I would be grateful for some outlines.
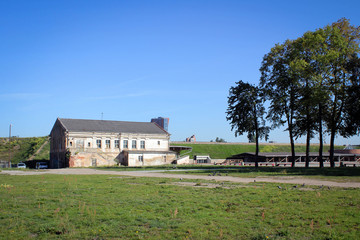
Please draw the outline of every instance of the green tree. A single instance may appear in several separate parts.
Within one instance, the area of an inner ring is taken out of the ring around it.
[[[295,167],[295,146],[294,139],[296,136],[295,129],[295,121],[298,114],[298,108],[299,88],[300,86],[297,75],[291,70],[292,63],[297,57],[299,53],[294,45],[294,41],[288,40],[283,44],[277,44],[269,53],[264,56],[260,70],[261,72],[261,79],[260,83],[267,97],[270,101],[270,104],[267,119],[272,122],[272,127],[276,128],[285,124],[287,125],[286,131],[288,131],[290,140],[292,158],[291,156],[292,167]]]
[[[306,166],[309,166],[309,154],[310,140],[317,131],[319,135],[320,146],[319,151],[320,167],[324,166],[322,155],[324,125],[326,128],[326,132],[330,134],[330,158],[331,166],[334,167],[334,141],[337,134],[346,137],[352,136],[360,132],[359,82],[359,54],[360,28],[351,26],[347,19],[340,19],[339,21],[313,32],[308,32],[296,40],[288,41],[281,45],[276,45],[264,58],[261,69],[262,75],[261,84],[265,89],[270,101],[270,110],[268,115],[274,126],[282,125],[287,122],[291,143],[293,137],[306,136]],[[294,92],[289,91],[289,87],[293,87]]]
[[[344,112],[345,117],[344,126],[342,129],[341,135],[345,137],[359,134],[360,130],[360,72],[360,58],[356,55],[354,55],[347,65],[347,70],[351,75],[350,79],[352,84],[349,87],[347,91],[347,97]]]
[[[329,102],[324,115],[324,121],[330,136],[330,162],[332,167],[335,167],[334,156],[334,141],[337,134],[347,137],[357,134],[346,126],[351,120],[356,112],[349,111],[352,107],[353,103],[348,101],[350,92],[356,90],[356,85],[353,79],[354,70],[351,70],[351,62],[355,62],[360,52],[359,46],[360,36],[360,28],[350,25],[349,20],[345,19],[341,19],[338,21],[315,32],[321,34],[322,38],[318,40],[318,47],[312,51],[313,59],[317,61],[319,67],[316,72],[323,77],[324,85],[327,91]],[[353,122],[354,126],[359,123]]]
[[[317,122],[315,117],[317,112],[316,109],[317,104],[313,100],[313,92],[314,88],[313,73],[310,62],[311,54],[304,49],[303,42],[303,38],[299,38],[294,41],[294,45],[298,52],[297,56],[295,60],[291,62],[290,67],[291,71],[294,72],[295,77],[298,79],[299,85],[298,91],[299,95],[297,110],[298,114],[296,120],[295,127],[295,133],[296,137],[306,136],[306,156],[305,167],[309,167],[310,159],[310,141],[314,136],[314,132],[316,128],[316,124]]]
[[[255,162],[255,166],[258,167],[259,139],[265,138],[266,141],[268,139],[269,129],[265,124],[264,115],[266,114],[264,104],[265,99],[262,92],[260,88],[244,82],[240,80],[241,81],[237,82],[235,87],[231,87],[229,91],[227,114],[226,118],[230,123],[232,131],[235,131],[235,136],[242,135],[245,133],[248,133],[247,137],[250,140],[254,138],[256,143]]]
[[[313,121],[312,130],[317,131],[319,138],[319,159],[320,167],[323,167],[323,138],[324,132],[323,128],[324,118],[323,116],[329,107],[330,94],[326,85],[326,72],[320,71],[328,65],[323,60],[327,53],[326,42],[325,32],[324,29],[319,29],[314,32],[307,32],[298,40],[301,44],[302,52],[303,50],[302,60],[305,61],[306,69],[305,74],[310,82],[311,86],[308,92],[308,96],[305,99],[307,107],[311,109],[311,117],[309,118],[310,122]]]
[[[226,141],[222,138],[216,137],[215,142],[226,143]]]

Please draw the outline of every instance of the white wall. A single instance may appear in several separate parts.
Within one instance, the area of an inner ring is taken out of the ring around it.
[[[120,152],[123,150],[135,150],[158,151],[169,151],[169,137],[166,135],[160,135],[152,134],[154,135],[146,134],[121,134],[103,133],[70,133],[68,136],[67,146],[70,150],[79,151],[85,151],[93,149],[94,150],[98,149],[97,145],[96,141],[101,139],[101,149],[99,149],[103,152]],[[119,148],[115,148],[115,140],[119,140],[120,144]],[[135,149],[132,148],[132,141],[135,140],[137,144]],[[106,140],[110,140],[110,148],[106,148]],[[128,148],[124,148],[124,140],[128,140]],[[141,141],[145,141],[145,149],[141,149]],[[72,144],[72,146],[69,145]]]

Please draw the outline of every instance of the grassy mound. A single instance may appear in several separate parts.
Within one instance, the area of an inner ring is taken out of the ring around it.
[[[255,152],[255,144],[202,144],[180,143],[171,143],[171,145],[176,146],[186,146],[194,148],[190,154],[190,159],[195,155],[209,155],[213,159],[225,159],[234,155],[246,152]],[[290,144],[286,145],[287,144],[276,145],[278,144],[260,144],[259,148],[261,152],[291,152]],[[301,144],[295,146],[295,152],[305,152],[306,145]],[[318,145],[312,145],[310,148],[310,152],[318,152]],[[325,144],[323,152],[329,152],[330,146]],[[342,149],[342,146],[336,146],[336,148]]]
[[[38,137],[24,138],[12,137],[10,143],[8,138],[0,138],[0,161],[9,161],[9,154],[11,154],[11,161],[14,165],[19,162],[26,161],[30,157],[35,154],[38,149],[43,145],[48,138],[47,136],[42,137]],[[41,160],[48,160],[49,158],[50,144],[48,143],[39,153],[39,154],[34,157],[34,159]]]

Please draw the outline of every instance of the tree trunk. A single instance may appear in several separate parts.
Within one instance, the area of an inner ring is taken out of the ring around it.
[[[256,119],[255,128],[256,129],[255,132],[256,145],[255,160],[255,167],[258,168],[258,161],[259,147],[259,143],[258,128],[258,124]]]
[[[289,133],[291,148],[291,166],[294,167],[295,167],[295,146],[293,136],[292,130],[292,126],[290,123],[289,128]]]
[[[334,154],[334,147],[335,133],[335,129],[333,129],[335,128],[331,129],[330,146],[330,167],[334,168],[335,167]]]
[[[306,154],[305,167],[308,168],[309,166],[310,161],[309,157],[310,143],[310,131],[309,128],[307,132],[306,143]]]
[[[335,92],[335,98],[334,100],[332,114],[331,119],[331,123],[330,128],[331,126],[330,132],[331,130],[330,143],[330,167],[334,168],[335,167],[334,156],[334,144],[336,129],[336,117],[337,99],[337,95]]]
[[[310,112],[308,104],[306,107],[306,134],[307,132],[306,141],[306,152],[305,167],[308,168],[309,166],[310,161],[309,156],[310,148],[311,130],[311,125],[310,120],[311,122],[310,116]]]
[[[322,104],[319,104],[319,120],[318,118],[319,124],[319,164],[320,168],[322,168],[324,167],[323,158],[323,140],[322,123]]]
[[[308,85],[309,85],[308,79],[306,79],[305,91],[304,96],[305,102],[304,100],[305,105],[306,123],[305,121],[306,128],[306,150],[305,167],[308,168],[309,166],[310,161],[309,156],[310,145],[311,131],[311,118],[310,114],[312,105],[310,104],[311,100],[311,95],[310,90]]]
[[[295,148],[293,132],[293,121],[294,113],[295,97],[294,88],[292,85],[290,93],[290,103],[289,114],[287,114],[287,118],[288,124],[289,133],[291,148],[291,167],[294,168],[295,166]]]

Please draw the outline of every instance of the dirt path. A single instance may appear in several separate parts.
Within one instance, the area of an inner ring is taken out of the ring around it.
[[[319,180],[306,178],[296,177],[265,177],[247,178],[224,176],[207,176],[201,175],[179,174],[174,174],[161,172],[143,171],[112,171],[100,170],[85,168],[68,168],[66,169],[59,169],[37,170],[26,171],[14,170],[4,170],[0,172],[0,174],[19,175],[28,175],[51,174],[62,174],[66,175],[70,174],[75,175],[91,175],[95,174],[110,175],[120,175],[124,176],[145,177],[167,178],[188,179],[193,179],[214,180],[220,182],[228,181],[233,182],[241,183],[262,182],[283,183],[294,184],[302,184],[320,186],[338,187],[351,188],[360,188],[360,182],[339,182]]]
[[[35,153],[31,156],[30,156],[28,160],[29,160],[29,161],[34,159],[34,157],[40,153],[40,152],[45,146],[48,142],[48,140],[46,140]]]

